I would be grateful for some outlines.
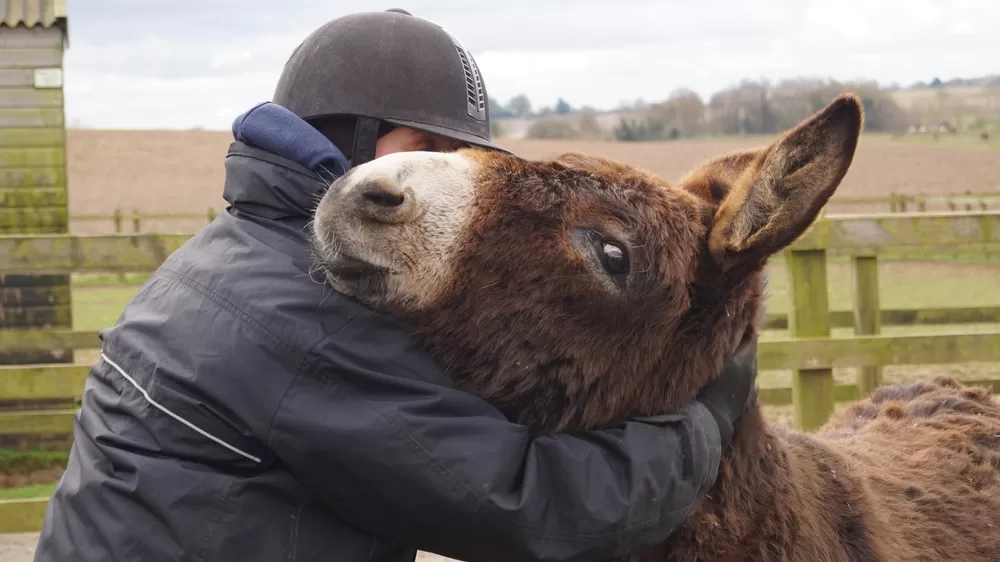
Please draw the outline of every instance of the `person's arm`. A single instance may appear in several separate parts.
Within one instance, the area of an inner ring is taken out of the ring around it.
[[[549,560],[602,559],[663,541],[688,514],[699,496],[714,483],[722,450],[728,445],[733,420],[744,412],[755,376],[755,340],[699,400],[675,413],[599,431],[532,438],[525,426],[509,422],[487,402],[432,378],[444,377],[417,349],[370,341],[371,330],[364,339],[326,340],[320,353],[326,358],[298,376],[274,419],[269,444],[291,472],[344,520],[368,532],[454,558],[476,560],[531,558]]]

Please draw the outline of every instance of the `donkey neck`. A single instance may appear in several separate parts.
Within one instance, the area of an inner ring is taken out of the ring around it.
[[[850,562],[888,559],[877,554],[866,516],[871,507],[859,482],[841,455],[812,437],[770,424],[765,421],[759,407],[755,406],[738,422],[730,448],[723,454],[716,483],[656,557],[660,561],[690,560],[793,561],[811,562],[817,560]]]

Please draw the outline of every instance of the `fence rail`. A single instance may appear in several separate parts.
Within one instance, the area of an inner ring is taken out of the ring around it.
[[[48,502],[48,498],[0,500],[0,534],[37,532],[41,530],[45,512]]]
[[[909,326],[926,325],[941,326],[961,324],[984,324],[997,323],[1000,327],[1000,306],[968,307],[913,309],[882,309],[878,311],[878,325],[883,326]],[[21,351],[53,351],[94,349],[99,346],[98,331],[18,329],[0,330],[0,354]],[[830,328],[846,329],[856,325],[856,310],[832,310],[829,315]],[[789,315],[782,313],[768,313],[762,322],[761,329],[769,331],[785,331],[789,329]]]
[[[887,253],[953,253],[957,247],[972,252],[1000,252],[1000,211],[968,212],[905,213],[872,215],[857,214],[829,216],[820,220],[786,252],[786,259],[806,250],[835,255],[875,255]],[[88,272],[92,273],[151,272],[193,234],[87,235],[50,234],[46,235],[0,235],[0,273],[13,272],[56,274]]]
[[[207,224],[213,221],[219,213],[217,209],[210,207],[201,213],[191,212],[165,213],[147,213],[134,209],[128,212],[119,207],[109,214],[74,214],[69,216],[69,222],[83,222],[87,223],[100,222],[111,223],[114,233],[125,233],[125,222],[131,223],[130,231],[134,234],[142,233],[142,226],[148,221],[188,222],[197,221],[203,221]]]
[[[772,338],[760,340],[758,347],[758,365],[761,370],[784,370],[920,364],[943,364],[970,361],[1000,361],[1000,330],[994,331],[958,331],[928,335],[877,335],[823,338]],[[72,401],[77,398],[90,366],[85,364],[0,365],[0,400],[21,400],[54,399]],[[100,346],[95,332],[67,332],[63,338],[51,338],[46,340],[64,344],[54,349],[94,349]],[[21,341],[27,341],[45,333],[35,331]],[[9,340],[4,347],[26,349],[13,345]],[[777,405],[791,403],[779,400],[771,403]]]
[[[893,193],[885,197],[842,197],[836,196],[831,199],[829,205],[834,206],[854,206],[869,207],[877,205],[885,205],[891,213],[900,212],[927,211],[929,207],[937,207],[941,210],[958,211],[988,210],[1000,206],[1000,192],[979,192],[975,193],[968,190],[961,194],[936,194],[932,195],[918,194],[903,194]]]
[[[967,191],[961,194],[903,194],[895,193],[880,197],[866,197],[836,196],[830,200],[827,210],[828,216],[830,209],[847,207],[871,209],[880,206],[884,212],[896,213],[937,211],[974,211],[995,210],[1000,208],[1000,192],[975,192]],[[208,224],[221,212],[212,206],[201,212],[148,213],[135,209],[128,211],[120,207],[109,213],[85,214],[74,214],[69,216],[69,222],[86,223],[110,223],[114,233],[121,234],[128,232],[135,234],[142,233],[143,225],[150,221],[183,222],[203,221]]]

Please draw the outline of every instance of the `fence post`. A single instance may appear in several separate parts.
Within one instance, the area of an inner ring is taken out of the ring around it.
[[[133,223],[133,231],[135,234],[139,234],[141,230],[141,215],[137,209],[133,209],[132,217]]]
[[[881,332],[880,302],[879,297],[878,264],[876,256],[865,256],[857,255],[852,257],[854,273],[853,279],[854,311],[854,331],[856,335],[875,335]],[[882,382],[882,366],[873,366],[871,367],[860,367],[857,372],[856,381],[860,397],[864,397],[877,388]]]
[[[123,212],[120,207],[116,207],[113,213],[114,228],[115,234],[122,234],[123,216]]]
[[[790,283],[791,307],[789,313],[789,327],[792,337],[803,338],[827,338],[831,336],[829,301],[827,283],[826,250],[786,250]],[[796,427],[806,430],[816,429],[824,423],[834,411],[834,382],[832,368],[800,369],[794,371],[792,381],[792,394],[794,409],[794,422]]]

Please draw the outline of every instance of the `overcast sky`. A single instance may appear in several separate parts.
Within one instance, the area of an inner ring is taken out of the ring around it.
[[[187,128],[228,129],[234,117],[255,103],[269,99],[282,66],[293,48],[316,26],[346,13],[399,7],[436,22],[458,35],[478,61],[491,96],[503,102],[525,92],[537,107],[553,104],[560,95],[572,104],[611,108],[624,100],[665,98],[674,88],[689,87],[705,97],[744,78],[826,77],[844,80],[866,77],[884,83],[980,76],[1000,72],[1000,11],[995,0],[488,0],[434,0],[382,1],[358,0],[69,0],[71,42],[65,58],[66,111],[69,125],[102,128]]]

